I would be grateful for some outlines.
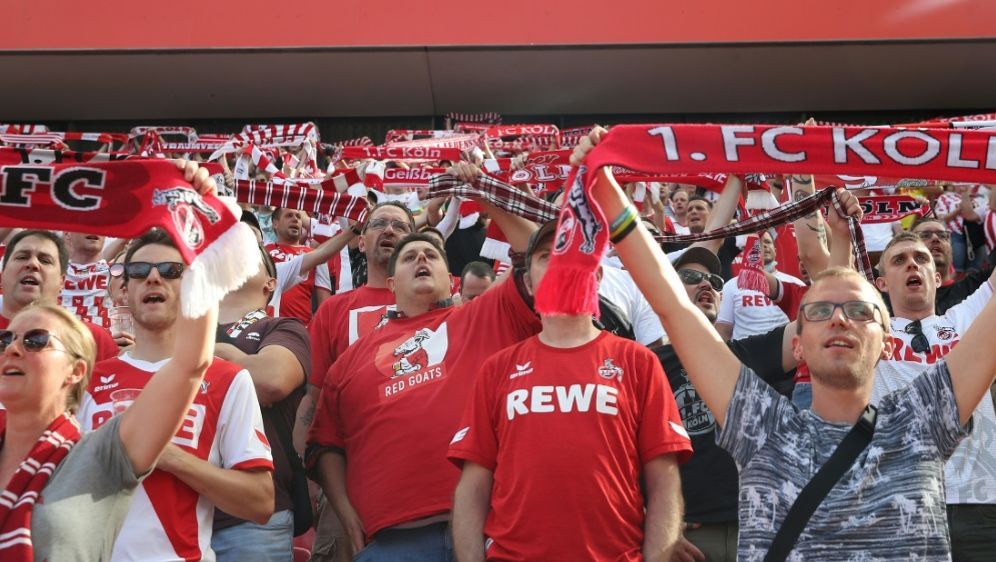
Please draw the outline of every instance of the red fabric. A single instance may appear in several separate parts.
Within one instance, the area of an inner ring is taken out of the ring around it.
[[[781,291],[781,295],[775,302],[786,315],[790,321],[796,320],[798,316],[800,307],[803,298],[808,291],[809,285],[801,285],[794,283],[780,282]]]
[[[430,160],[434,161],[445,160],[456,162],[462,159],[461,148],[443,148],[428,146],[382,146],[378,147],[356,146],[347,146],[342,149],[342,158],[362,159],[369,158],[380,160]]]
[[[134,239],[154,227],[165,229],[176,243],[184,261],[188,264],[239,221],[223,203],[215,197],[202,197],[193,190],[173,162],[153,160],[129,160],[117,162],[90,162],[85,166],[65,164],[7,166],[0,180],[4,197],[0,199],[0,226],[76,231]]]
[[[458,425],[461,405],[466,402],[481,363],[493,353],[540,331],[539,321],[518,292],[517,283],[510,281],[500,284],[469,303],[431,311],[412,318],[390,319],[386,325],[362,338],[343,353],[328,372],[308,439],[310,447],[335,447],[345,451],[347,493],[369,536],[387,527],[450,511],[459,471],[446,460],[446,447]]]
[[[300,283],[281,295],[278,314],[282,317],[291,317],[299,319],[303,324],[308,325],[312,317],[312,296],[316,287],[316,273],[318,268],[316,267],[309,272],[306,280]],[[294,256],[310,252],[311,248],[307,246],[272,243],[264,247],[275,263],[284,263]],[[322,287],[330,290],[330,287]]]
[[[31,536],[31,518],[34,506],[53,472],[69,453],[71,449],[80,439],[80,426],[68,411],[51,422],[14,473],[0,496],[0,533],[3,537],[0,547],[0,558],[6,562],[34,562],[34,554]],[[0,442],[6,437],[6,414],[0,418]]]
[[[390,305],[392,309],[395,302],[394,294],[387,288],[372,288],[363,286],[353,290],[335,295],[325,300],[315,313],[308,327],[311,343],[312,368],[309,383],[317,387],[321,388],[330,367],[357,339],[373,331],[383,320]]]
[[[343,193],[350,185],[362,182],[355,170],[350,169],[319,183],[278,178],[271,182],[257,182],[253,180],[236,180],[235,185],[235,197],[240,202],[252,204],[304,210],[311,214],[330,215],[334,217],[342,217],[361,222],[365,217],[369,205],[364,197],[357,197]]]
[[[798,245],[793,225],[787,224],[776,227],[777,236],[775,240],[776,252],[776,257],[778,264],[778,269],[783,272],[801,279],[802,277],[801,269],[799,260]]]
[[[750,290],[759,292],[766,295],[769,289],[768,282],[762,270],[762,252],[760,238],[756,235],[751,235],[747,240],[743,251],[739,257],[742,257],[740,270],[737,275],[737,287],[742,290]]]
[[[585,167],[581,166],[568,183],[568,189],[559,217],[548,269],[536,293],[535,310],[541,314],[558,314],[575,315],[584,314],[599,315],[596,272],[609,241],[609,225],[600,207],[591,197],[592,182],[586,183]]]
[[[649,350],[637,344],[603,331],[595,340],[579,347],[567,349],[549,347],[534,336],[493,356],[480,368],[473,393],[447,453],[458,466],[468,460],[494,471],[494,485],[484,533],[493,542],[486,552],[488,560],[642,560],[644,503],[639,481],[644,464],[659,456],[675,454],[681,463],[691,457],[692,447],[659,361]],[[585,488],[579,492],[577,480],[566,475],[584,476]]]

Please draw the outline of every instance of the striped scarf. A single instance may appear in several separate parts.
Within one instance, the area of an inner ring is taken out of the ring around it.
[[[65,412],[50,423],[16,471],[0,496],[0,560],[7,562],[33,562],[34,554],[31,533],[31,524],[33,508],[53,472],[69,453],[71,449],[80,439],[79,424],[69,412]],[[6,437],[6,416],[0,416],[0,440]]]

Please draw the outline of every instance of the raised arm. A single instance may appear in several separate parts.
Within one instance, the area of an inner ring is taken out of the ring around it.
[[[348,245],[350,241],[359,234],[351,228],[347,228],[342,230],[332,237],[326,240],[310,251],[302,255],[301,268],[299,275],[305,276],[313,269],[326,262],[337,254]]]
[[[482,208],[498,225],[506,237],[513,251],[521,253],[526,250],[530,236],[537,228],[536,224],[524,218],[509,213],[497,207],[482,199],[474,198]],[[472,183],[478,179],[482,173],[480,168],[466,162],[459,162],[447,171],[468,183]]]
[[[203,317],[192,319],[179,315],[176,321],[176,335],[172,357],[148,382],[133,404],[122,415],[119,430],[121,440],[136,474],[143,474],[151,468],[180,426],[198,389],[203,376],[212,361],[217,320],[217,306],[213,306]],[[184,176],[200,193],[216,193],[216,188],[205,168],[198,168],[195,163],[178,161],[178,165],[184,172]]]
[[[724,186],[723,190],[712,211],[704,228],[705,233],[728,225],[734,217],[743,188],[743,183],[738,176],[730,174]],[[725,239],[718,239],[694,243],[693,246],[703,247],[717,254]]]
[[[693,384],[721,425],[725,423],[725,415],[739,375],[740,363],[713,328],[706,318],[689,299],[676,272],[644,226],[639,221],[634,231],[614,246],[635,281],[660,319]],[[593,195],[609,220],[619,215],[627,203],[624,195],[613,178],[604,169],[599,171]]]
[[[971,417],[973,412],[983,398],[987,397],[996,377],[996,355],[993,351],[993,335],[996,331],[996,299],[991,298],[980,314],[973,322],[958,344],[945,358],[950,371],[952,384],[958,408],[961,423],[965,424]],[[993,276],[988,281],[992,286]]]
[[[821,212],[816,211],[793,222],[798,248],[800,260],[811,276],[827,268],[830,261],[830,255],[824,218]],[[798,201],[815,193],[815,185],[812,176],[796,174],[789,177],[789,182],[793,201]]]

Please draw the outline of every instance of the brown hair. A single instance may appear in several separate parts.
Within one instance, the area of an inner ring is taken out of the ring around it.
[[[916,233],[909,231],[901,231],[893,236],[893,238],[889,241],[881,252],[877,266],[878,271],[880,275],[884,272],[884,268],[886,261],[886,256],[891,247],[903,242],[914,242],[926,246]]]

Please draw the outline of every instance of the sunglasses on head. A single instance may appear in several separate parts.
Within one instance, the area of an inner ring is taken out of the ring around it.
[[[29,352],[40,352],[49,347],[52,340],[62,341],[55,335],[44,329],[38,328],[25,331],[21,337],[21,341],[24,349]],[[17,338],[17,334],[10,330],[0,330],[0,352],[4,352],[7,348],[14,343]],[[73,356],[78,358],[79,355],[67,349],[62,349],[58,351],[63,351]]]
[[[184,264],[179,262],[162,262],[158,263],[140,262],[132,262],[124,265],[124,272],[127,279],[144,279],[148,277],[153,267],[158,271],[160,277],[164,279],[179,279],[184,271]]]
[[[714,290],[718,291],[722,291],[724,283],[723,279],[718,275],[690,269],[679,269],[677,272],[682,282],[688,285],[698,285],[703,279],[707,279]]]

